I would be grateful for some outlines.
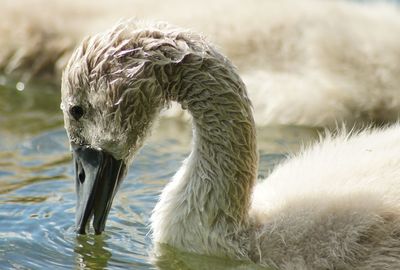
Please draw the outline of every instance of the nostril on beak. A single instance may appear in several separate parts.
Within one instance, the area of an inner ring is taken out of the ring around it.
[[[77,161],[76,164],[76,169],[77,177],[81,185],[82,184],[85,182],[86,175],[85,174],[85,170],[84,170],[82,165],[80,161]]]
[[[83,169],[79,172],[78,176],[80,183],[83,184],[85,180],[85,173]]]

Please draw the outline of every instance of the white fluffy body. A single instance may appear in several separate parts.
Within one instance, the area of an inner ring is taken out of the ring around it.
[[[334,127],[337,122],[344,122],[351,126],[362,123],[395,121],[399,115],[400,101],[400,38],[400,13],[397,6],[388,2],[303,0],[251,0],[244,3],[240,0],[220,0],[186,1],[174,0],[166,2],[155,0],[91,0],[87,1],[33,0],[28,4],[22,1],[1,0],[0,18],[0,72],[21,76],[23,80],[33,77],[49,77],[58,79],[76,44],[87,34],[99,31],[123,17],[128,18],[135,16],[141,19],[149,18],[168,21],[204,33],[211,38],[238,67],[248,89],[255,111],[256,125],[287,124]],[[182,111],[177,109],[169,112],[170,117],[182,117]]]
[[[400,137],[400,126],[397,124],[388,128],[365,131],[351,135],[344,133],[337,136],[324,138],[313,146],[292,157],[276,168],[270,176],[255,186],[252,200],[251,215],[262,228],[257,236],[261,238],[260,249],[267,252],[260,257],[261,261],[273,261],[281,269],[395,269],[400,263],[400,163],[398,141]]]

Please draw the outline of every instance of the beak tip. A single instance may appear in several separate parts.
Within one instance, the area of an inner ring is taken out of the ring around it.
[[[95,235],[101,235],[103,231],[101,230],[95,230]]]
[[[117,160],[110,154],[101,150],[97,150],[86,146],[74,146],[73,153],[75,162],[76,182],[77,203],[76,214],[76,230],[78,234],[85,235],[89,230],[89,225],[93,218],[93,226],[96,235],[100,235],[104,231],[107,218],[114,196],[125,174],[126,167],[123,160]]]
[[[86,235],[86,228],[84,227],[78,227],[76,231],[77,231],[77,234],[82,235]]]

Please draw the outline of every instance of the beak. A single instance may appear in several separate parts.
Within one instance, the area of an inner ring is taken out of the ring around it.
[[[126,166],[122,160],[117,160],[111,155],[105,151],[94,149],[86,145],[78,145],[71,143],[75,166],[76,180],[77,206],[76,211],[76,226],[78,234],[85,234],[89,227],[90,221],[93,216],[93,226],[96,234],[101,234],[105,227],[106,220],[112,204],[113,199],[126,173]]]

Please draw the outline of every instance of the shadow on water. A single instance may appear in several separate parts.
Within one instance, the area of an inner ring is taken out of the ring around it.
[[[175,270],[207,270],[211,269],[216,270],[268,270],[270,269],[262,267],[251,262],[235,260],[217,257],[201,255],[180,251],[167,245],[157,245],[156,250],[149,250],[150,262],[154,265],[128,263],[120,266],[123,268],[142,269]],[[74,250],[75,256],[76,269],[82,270],[85,269],[106,269],[113,268],[109,263],[113,255],[112,250],[108,247],[107,240],[103,235],[99,236],[87,235],[80,235],[76,237]]]
[[[270,270],[270,269],[262,267],[251,262],[235,260],[217,257],[201,255],[185,252],[180,251],[174,248],[167,245],[157,245],[155,253],[152,257],[152,261],[156,267],[160,270],[209,270],[207,269],[219,270]]]

